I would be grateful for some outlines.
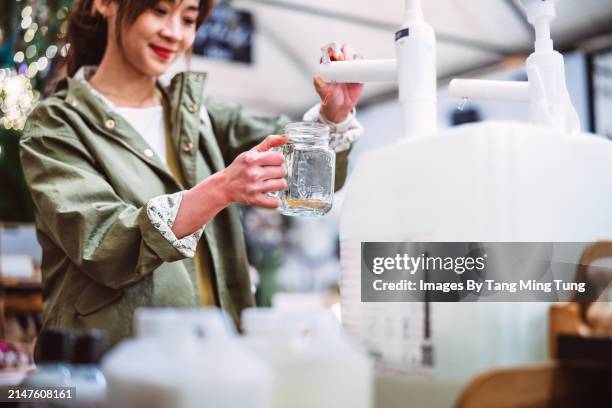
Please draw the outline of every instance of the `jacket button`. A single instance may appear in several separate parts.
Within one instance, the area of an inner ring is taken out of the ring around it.
[[[183,146],[183,151],[187,153],[191,152],[193,148],[193,144],[191,143],[184,143]]]
[[[197,106],[194,104],[190,104],[188,107],[189,112],[194,113],[197,111]]]
[[[154,153],[151,149],[148,148],[144,150],[144,154],[148,157],[150,158],[153,157]]]
[[[115,125],[115,121],[111,119],[108,119],[105,123],[106,128],[110,129],[114,129],[116,124]]]

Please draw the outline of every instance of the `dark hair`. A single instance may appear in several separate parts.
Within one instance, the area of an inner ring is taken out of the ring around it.
[[[83,65],[98,65],[101,61],[107,46],[107,36],[108,30],[106,18],[96,11],[94,0],[76,0],[70,13],[67,40],[70,45],[65,62],[68,76],[73,76]],[[121,45],[121,29],[123,24],[131,25],[144,12],[155,7],[162,0],[112,0],[118,3],[118,12],[116,22],[117,39]],[[205,20],[212,7],[212,0],[200,0],[198,16],[196,20],[196,27],[200,26]],[[175,2],[178,0],[169,0]]]

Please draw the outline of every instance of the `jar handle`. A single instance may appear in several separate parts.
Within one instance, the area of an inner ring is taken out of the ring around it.
[[[271,151],[276,151],[282,153],[286,160],[286,158],[283,146],[279,146],[281,147],[273,147],[268,150]],[[281,198],[281,191],[277,191],[273,192],[267,192],[268,196],[272,197]],[[285,177],[286,182],[287,181],[287,177]],[[286,161],[285,163],[285,168],[286,166]]]

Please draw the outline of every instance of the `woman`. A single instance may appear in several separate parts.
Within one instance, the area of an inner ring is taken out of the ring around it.
[[[242,309],[253,305],[243,235],[236,204],[275,208],[280,202],[266,193],[285,189],[283,155],[268,149],[285,144],[287,137],[280,135],[287,118],[258,118],[245,115],[237,105],[215,102],[203,94],[205,74],[194,72],[178,73],[166,87],[157,80],[182,53],[189,53],[198,26],[204,21],[211,7],[211,0],[158,1],[154,0],[83,0],[75,3],[69,27],[68,76],[59,81],[54,94],[41,103],[30,116],[21,142],[21,159],[36,208],[38,238],[43,248],[44,328],[57,327],[75,329],[96,328],[105,331],[112,345],[131,334],[133,313],[137,307],[188,307],[197,305],[220,306],[237,322]],[[361,128],[354,119],[354,107],[363,87],[358,84],[328,84],[315,77],[315,89],[326,102],[306,113],[309,119],[328,121],[333,129],[333,141],[337,151],[337,189],[344,181],[349,147]],[[352,58],[345,48],[341,56],[329,51],[336,59]]]

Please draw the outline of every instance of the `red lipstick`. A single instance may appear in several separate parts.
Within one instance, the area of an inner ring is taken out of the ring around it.
[[[165,48],[152,45],[149,45],[152,49],[157,55],[163,59],[168,59],[176,52],[172,50]]]

